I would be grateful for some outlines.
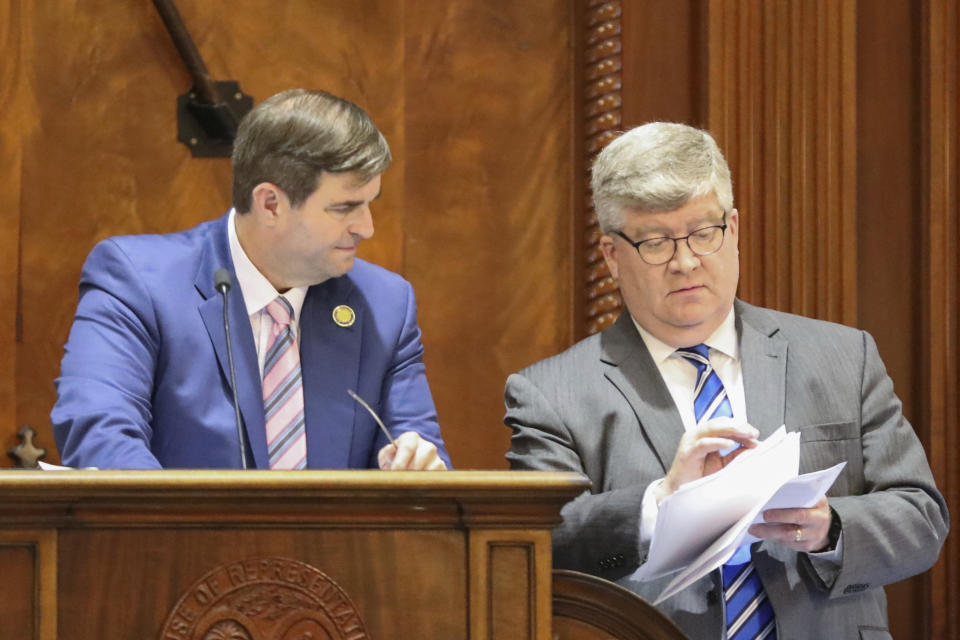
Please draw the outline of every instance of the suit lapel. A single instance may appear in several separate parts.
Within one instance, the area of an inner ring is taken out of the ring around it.
[[[644,437],[655,452],[665,473],[675,457],[680,438],[683,434],[683,424],[672,397],[644,343],[625,309],[613,326],[601,335],[602,360],[609,365],[604,375],[622,394],[635,413]]]
[[[357,406],[347,393],[348,388],[363,394],[359,386],[359,378],[362,332],[367,311],[365,302],[348,277],[339,277],[310,288],[305,299],[301,319],[301,363],[303,378],[307,436],[308,468],[347,468],[349,464],[354,422]],[[355,320],[351,326],[342,327],[333,322],[333,310],[339,305],[347,305],[355,312]]]
[[[786,370],[788,345],[779,335],[779,328],[773,321],[771,315],[757,308],[738,301],[735,306],[741,353],[741,363],[748,419],[751,424],[760,431],[760,439],[764,439],[784,423]]]
[[[228,313],[232,338],[232,347],[237,378],[239,404],[248,440],[257,468],[269,468],[269,463],[265,435],[265,420],[259,369],[253,337],[241,290],[237,283],[229,248],[226,223],[229,217],[225,216],[214,224],[203,252],[195,281],[195,286],[204,299],[198,309],[214,348],[221,373],[228,387],[232,390],[232,386],[223,321],[223,306],[222,297],[213,287],[214,272],[225,267],[230,273],[234,284],[228,297]]]

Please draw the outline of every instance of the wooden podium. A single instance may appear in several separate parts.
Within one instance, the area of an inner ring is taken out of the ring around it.
[[[157,472],[83,471],[45,472],[12,471],[0,473],[0,636],[44,640],[435,640],[550,639],[551,528],[559,522],[560,507],[588,487],[588,481],[573,474],[529,472],[378,472],[163,471]]]

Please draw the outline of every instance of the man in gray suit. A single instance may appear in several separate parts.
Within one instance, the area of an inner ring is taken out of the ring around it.
[[[630,576],[645,561],[661,501],[685,483],[716,471],[781,426],[800,433],[800,473],[848,463],[826,497],[812,508],[769,510],[749,532],[763,541],[741,549],[721,568],[663,602],[659,608],[693,639],[750,638],[890,638],[883,586],[927,570],[936,560],[948,529],[947,507],[935,485],[921,445],[905,417],[871,336],[855,329],[752,306],[737,299],[739,215],[734,207],[729,169],[712,136],[686,125],[653,123],[629,131],[609,145],[595,160],[592,183],[604,258],[621,291],[626,310],[611,328],[508,378],[505,423],[514,430],[508,458],[512,468],[580,472],[592,480],[593,488],[565,506],[553,539],[555,565],[613,579],[652,601],[672,576],[643,583]]]

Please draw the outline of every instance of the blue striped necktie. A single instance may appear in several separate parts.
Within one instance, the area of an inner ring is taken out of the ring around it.
[[[725,601],[726,639],[731,640],[776,640],[774,613],[750,556],[750,548],[745,545],[737,549],[734,555],[721,569]],[[724,387],[709,361],[709,349],[704,343],[687,348],[678,349],[677,353],[696,367],[697,373],[694,402],[694,413],[697,424],[716,417],[733,417],[732,408]]]

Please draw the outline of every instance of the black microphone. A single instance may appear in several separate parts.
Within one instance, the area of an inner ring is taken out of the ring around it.
[[[240,451],[241,465],[244,470],[249,468],[246,437],[239,406],[237,386],[237,379],[234,364],[232,349],[228,310],[227,294],[231,287],[232,281],[230,274],[227,269],[218,269],[214,275],[215,288],[222,294],[223,302],[223,320],[226,338],[228,361],[230,371],[233,395],[233,400]]]

